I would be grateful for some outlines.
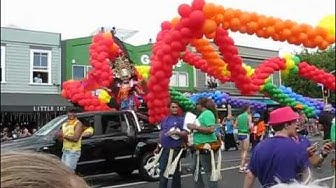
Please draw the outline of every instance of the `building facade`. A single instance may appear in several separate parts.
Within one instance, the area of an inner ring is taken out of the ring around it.
[[[63,81],[71,79],[78,80],[83,78],[88,72],[91,68],[89,61],[89,47],[92,41],[92,37],[90,36],[88,37],[73,39],[62,41],[62,63],[64,67],[62,71],[64,80]],[[195,72],[193,67],[185,63],[180,59],[179,62],[174,66],[173,73],[171,79],[170,86],[178,90],[183,91],[194,91],[196,85],[195,82]],[[128,53],[131,60],[137,65],[141,65],[150,66],[150,57],[152,53],[152,48],[153,44],[150,43],[148,44],[138,46],[134,46],[130,44],[124,43],[124,45]]]
[[[28,30],[2,27],[1,30],[1,117],[1,122],[5,127],[7,123],[16,124],[35,124],[35,126],[40,126],[54,117],[65,112],[67,107],[72,106],[72,104],[60,96],[61,74],[61,34],[55,33]]]

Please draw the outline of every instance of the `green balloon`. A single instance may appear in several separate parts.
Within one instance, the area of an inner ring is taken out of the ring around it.
[[[292,58],[296,65],[300,63],[301,60],[300,59],[298,56],[293,56]]]

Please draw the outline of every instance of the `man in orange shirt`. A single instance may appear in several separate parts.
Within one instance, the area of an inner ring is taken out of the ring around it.
[[[261,119],[261,115],[258,113],[256,113],[252,115],[253,125],[251,132],[251,137],[252,149],[262,140],[263,140],[265,133],[266,129],[264,121]]]

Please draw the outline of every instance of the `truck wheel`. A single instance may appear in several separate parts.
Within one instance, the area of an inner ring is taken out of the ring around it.
[[[141,161],[141,165],[139,171],[139,173],[142,179],[149,181],[158,181],[159,179],[159,164],[156,164],[153,168],[146,170],[144,167],[148,164],[152,162],[155,158],[153,153],[152,153],[149,152],[144,154]]]

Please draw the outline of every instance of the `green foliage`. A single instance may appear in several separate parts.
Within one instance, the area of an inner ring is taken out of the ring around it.
[[[296,54],[301,60],[301,62],[306,62],[328,72],[335,70],[335,47],[331,47],[326,50],[322,51],[319,50],[315,52],[308,52],[308,50],[304,50],[300,53]],[[284,85],[288,87],[291,87],[296,93],[301,94],[308,97],[317,98],[322,98],[322,92],[321,87],[318,86],[315,82],[302,78],[296,74],[295,75],[291,75],[287,77],[282,76],[282,80]],[[329,102],[335,102],[335,92],[331,92],[331,94],[329,98],[328,99]]]

